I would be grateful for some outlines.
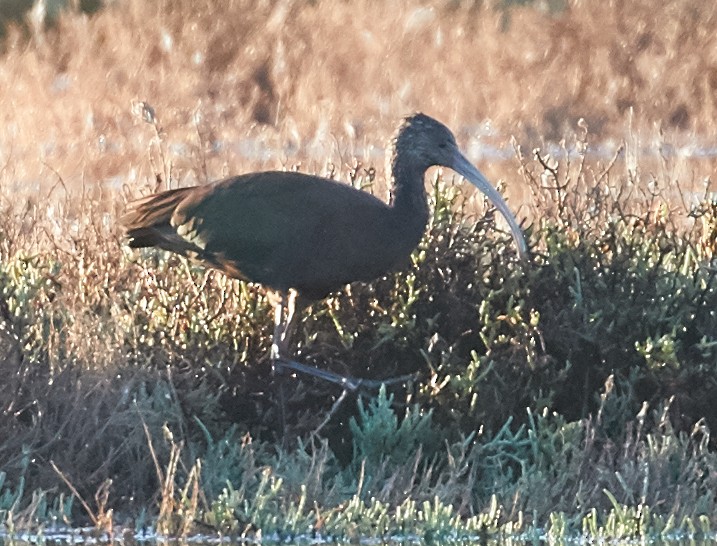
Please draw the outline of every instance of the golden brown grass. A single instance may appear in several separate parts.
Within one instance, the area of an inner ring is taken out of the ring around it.
[[[505,147],[511,134],[532,147],[543,138],[560,139],[584,117],[594,138],[622,137],[628,112],[634,111],[635,126],[652,132],[655,126],[706,139],[714,135],[717,100],[717,6],[677,0],[659,3],[643,0],[629,3],[572,1],[565,11],[552,15],[532,6],[503,9],[480,3],[397,1],[386,7],[381,1],[339,2],[250,1],[212,2],[123,0],[91,16],[68,13],[49,31],[35,33],[28,43],[23,32],[11,30],[0,65],[0,78],[9,83],[0,90],[3,111],[0,159],[5,166],[5,186],[17,183],[32,191],[55,184],[57,175],[74,186],[136,185],[155,176],[146,154],[154,132],[131,113],[133,100],[148,101],[155,109],[170,146],[167,153],[178,179],[196,181],[242,170],[302,163],[305,170],[322,171],[329,160],[338,163],[367,155],[364,145],[381,148],[399,116],[422,109],[456,128],[463,144],[480,122],[493,128],[479,140]],[[237,152],[244,139],[274,151],[249,157]]]

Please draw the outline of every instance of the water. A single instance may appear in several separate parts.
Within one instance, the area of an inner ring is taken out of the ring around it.
[[[476,537],[470,538],[425,541],[417,537],[393,537],[386,539],[371,538],[344,540],[325,539],[308,536],[285,539],[275,536],[268,536],[258,539],[202,534],[192,535],[182,538],[160,536],[151,532],[134,533],[129,531],[112,535],[96,532],[91,528],[72,529],[49,531],[41,534],[20,533],[13,537],[0,533],[0,546],[58,545],[79,544],[111,544],[132,546],[140,544],[187,544],[198,545],[237,544],[259,544],[306,545],[329,544],[336,546],[363,544],[373,546],[386,546],[430,544],[434,546],[442,544],[471,544],[491,546],[577,545],[608,544],[615,546],[625,545],[634,546],[640,545],[661,546],[717,546],[717,536],[697,539],[688,537],[684,534],[665,538],[636,537],[632,538],[616,538],[598,537],[587,539],[580,536],[555,538],[549,537],[544,534],[529,538],[524,536],[495,538]]]

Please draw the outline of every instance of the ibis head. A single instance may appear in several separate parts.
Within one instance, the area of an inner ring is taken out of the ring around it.
[[[452,133],[444,124],[422,113],[418,113],[404,119],[398,130],[390,148],[388,156],[389,163],[387,171],[393,176],[394,192],[400,194],[403,188],[413,182],[419,182],[419,191],[423,192],[423,174],[430,166],[440,166],[450,168],[479,189],[505,218],[517,247],[517,252],[520,258],[525,258],[528,254],[528,248],[519,225],[502,196],[480,171],[470,162],[460,150]]]

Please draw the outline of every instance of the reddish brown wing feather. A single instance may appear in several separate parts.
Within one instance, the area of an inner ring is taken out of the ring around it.
[[[125,228],[129,241],[129,246],[134,248],[149,247],[157,247],[184,254],[194,249],[194,245],[188,245],[187,241],[177,236],[176,231],[171,224],[172,217],[178,205],[198,188],[190,187],[170,190],[139,199],[130,203],[128,212],[119,220]]]

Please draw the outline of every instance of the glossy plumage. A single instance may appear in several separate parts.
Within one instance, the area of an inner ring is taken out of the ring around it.
[[[371,280],[382,274],[408,255],[420,240],[420,231],[409,223],[402,223],[386,204],[365,192],[358,191],[345,184],[294,172],[263,172],[239,176],[201,187],[170,190],[136,202],[134,211],[126,220],[131,247],[155,246],[189,256],[234,277],[259,283],[278,291],[293,289],[310,299],[318,299],[354,280]]]
[[[182,254],[219,270],[230,276],[262,284],[284,295],[294,290],[304,299],[319,299],[351,282],[372,280],[404,262],[423,236],[429,215],[424,179],[425,171],[434,164],[452,168],[484,192],[508,221],[521,257],[527,255],[527,248],[520,229],[501,196],[461,153],[450,130],[434,119],[419,113],[404,119],[391,143],[389,154],[392,195],[390,204],[348,185],[315,176],[292,172],[264,172],[241,175],[203,186],[170,190],[132,202],[123,220],[131,247],[157,247]],[[273,357],[278,358],[287,347],[291,320],[280,323],[278,317]]]

